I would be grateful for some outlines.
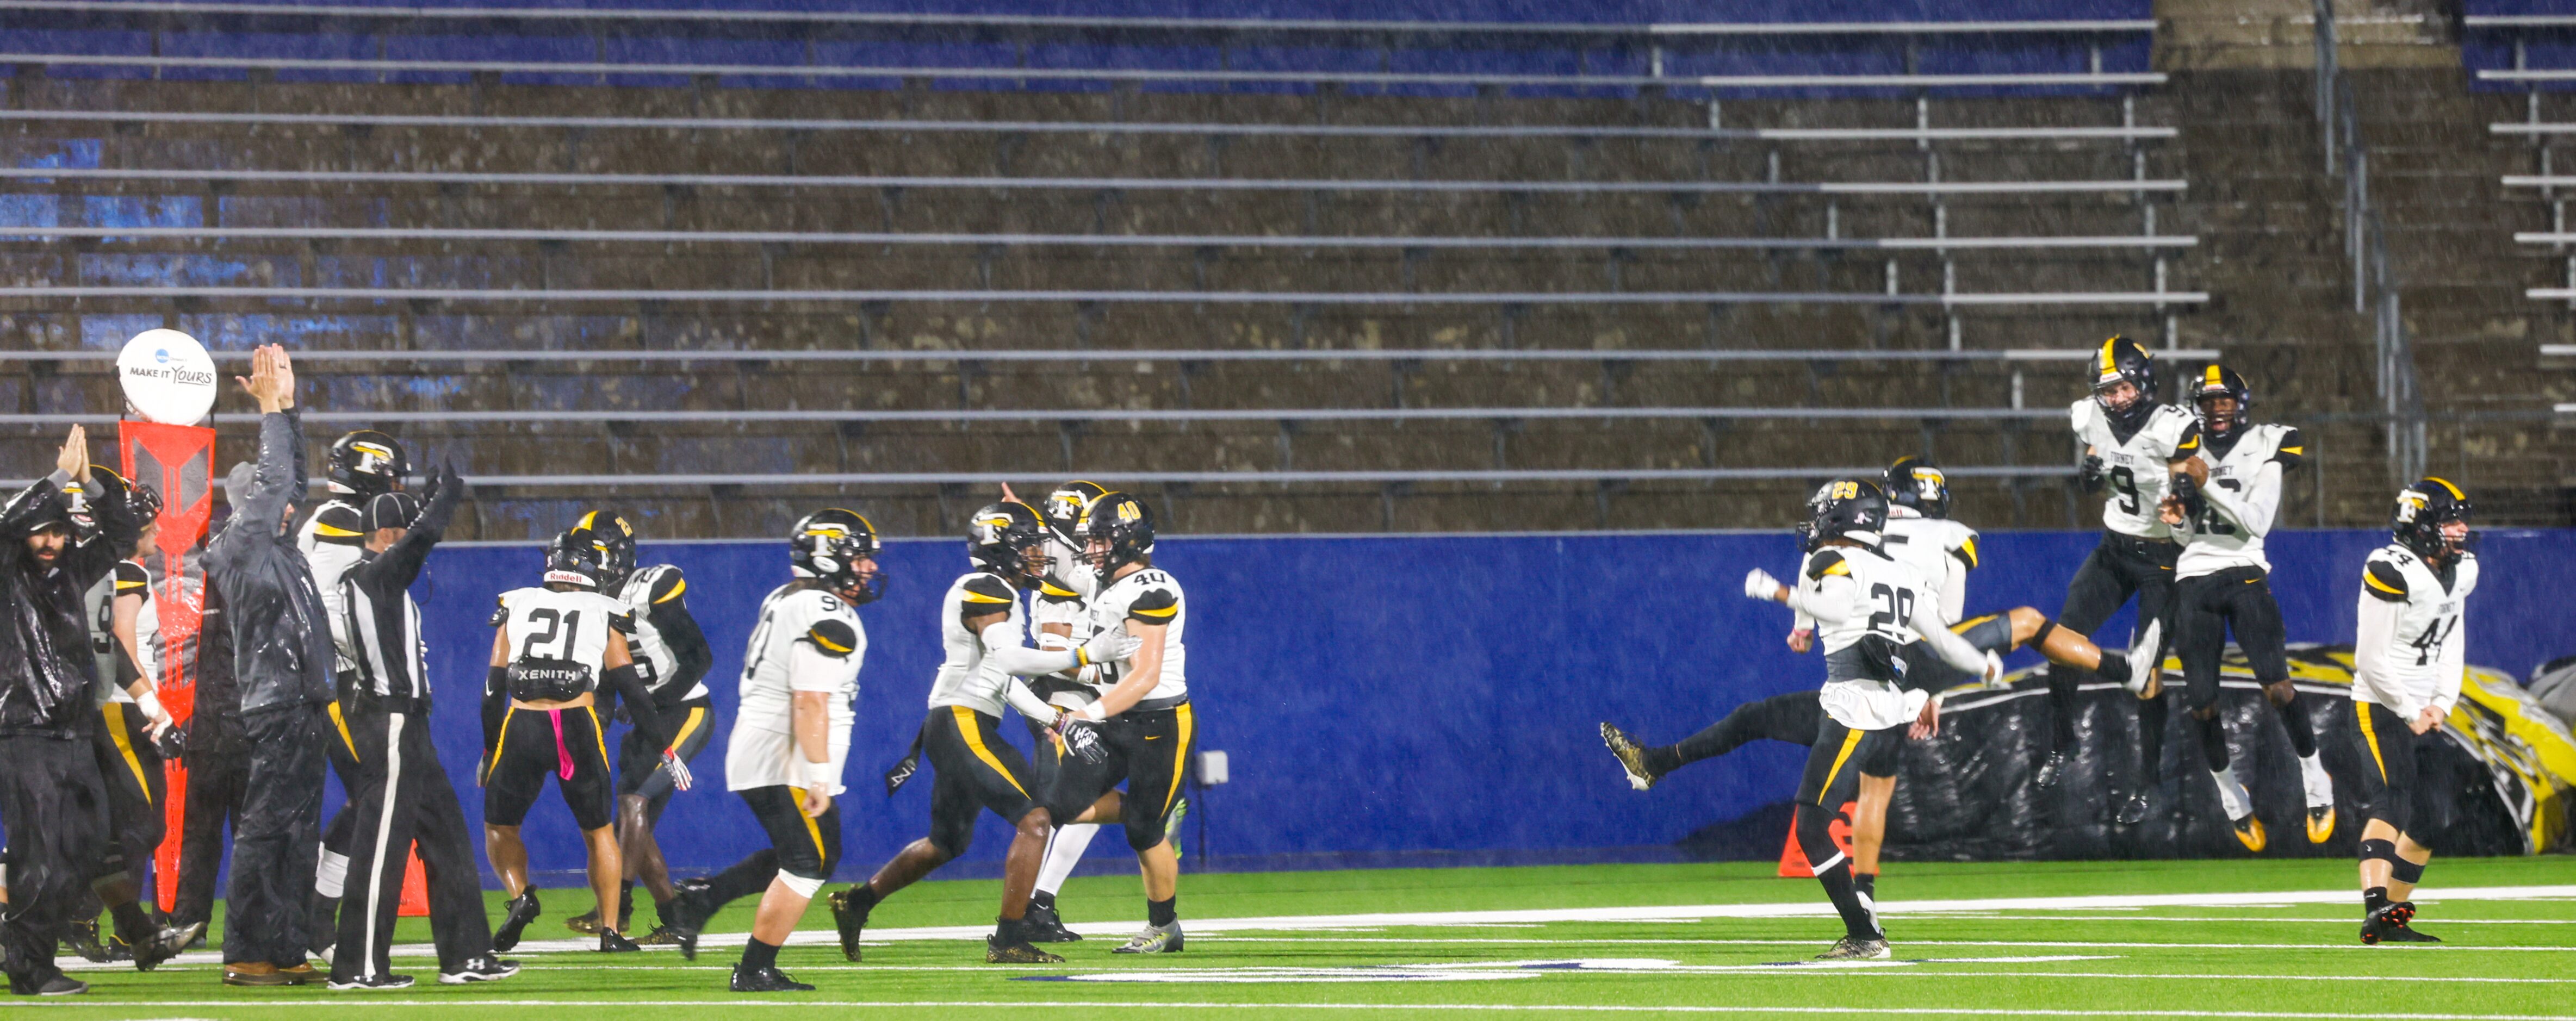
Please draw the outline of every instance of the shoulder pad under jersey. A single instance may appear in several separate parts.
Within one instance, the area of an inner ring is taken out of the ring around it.
[[[318,509],[309,526],[318,543],[356,546],[365,544],[364,523],[358,509],[346,503],[334,500]]]
[[[2410,587],[2403,571],[2387,557],[2384,550],[2373,555],[2366,564],[2363,581],[2365,592],[2385,602],[2404,602],[2408,600]]]
[[[961,587],[960,601],[963,608],[977,615],[1007,611],[1016,601],[1016,594],[1010,585],[999,576],[988,573],[978,573],[967,577]]]
[[[685,590],[686,581],[681,569],[674,565],[662,564],[645,569],[647,582],[646,591],[648,604],[661,604],[680,600]]]
[[[1812,581],[1818,581],[1827,576],[1839,574],[1848,576],[1850,569],[1841,550],[1828,548],[1819,550],[1809,556],[1805,569],[1805,576]]]
[[[837,659],[846,658],[854,652],[859,642],[857,634],[847,621],[837,616],[826,616],[812,622],[799,640],[809,643],[826,656]]]
[[[1155,585],[1144,590],[1128,603],[1126,616],[1149,624],[1168,623],[1178,610],[1178,595],[1167,586]]]

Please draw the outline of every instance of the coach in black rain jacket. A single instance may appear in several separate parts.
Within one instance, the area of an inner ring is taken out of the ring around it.
[[[96,718],[90,692],[96,665],[89,648],[82,593],[116,563],[114,530],[132,531],[120,508],[103,508],[106,520],[87,506],[70,474],[60,468],[0,506],[0,637],[0,816],[11,826],[7,863],[10,907],[0,918],[0,947],[5,947],[5,970],[14,993],[75,992],[81,987],[52,963],[58,941],[106,848],[105,789],[89,745]],[[85,465],[86,449],[77,438],[66,447],[65,460]],[[45,557],[32,548],[36,535],[60,536]]]
[[[283,348],[272,345],[255,352],[253,376],[244,384],[263,410],[257,469],[248,486],[228,489],[234,516],[206,554],[208,576],[219,589],[234,633],[235,679],[244,735],[250,744],[241,816],[235,828],[223,952],[226,984],[260,986],[310,983],[323,977],[306,963],[308,893],[314,888],[329,722],[326,706],[334,699],[332,639],[327,616],[308,564],[287,530],[294,504],[307,490],[300,425],[293,408],[293,377]]]

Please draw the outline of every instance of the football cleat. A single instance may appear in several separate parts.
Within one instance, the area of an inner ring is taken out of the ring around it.
[[[588,912],[565,919],[565,927],[574,932],[586,935],[596,934],[599,930],[599,910],[595,907]]]
[[[2250,853],[2262,853],[2268,845],[2268,839],[2265,829],[2259,819],[2250,813],[2243,817],[2233,820],[2233,831],[2235,836]]]
[[[205,923],[191,923],[187,925],[165,925],[149,941],[133,950],[134,963],[139,971],[151,971],[160,964],[177,956],[189,944],[202,935]]]
[[[729,986],[731,991],[741,993],[804,991],[814,991],[814,986],[796,981],[775,967],[748,968],[738,963],[733,970]]]
[[[2390,903],[2377,911],[2368,913],[2360,932],[2361,943],[2373,945],[2383,942],[2443,942],[2437,938],[2412,930],[2409,924],[2417,911],[2410,900]]]
[[[441,984],[457,985],[499,981],[512,977],[520,971],[520,964],[515,961],[497,959],[489,955],[483,955],[471,959],[455,971],[442,971],[439,978]]]
[[[634,942],[640,946],[677,946],[681,941],[668,924],[663,924],[655,927],[643,937],[635,938]]]
[[[1004,943],[1001,936],[997,934],[987,937],[987,962],[995,964],[1055,964],[1065,962],[1061,956],[1036,948],[1023,939]]]
[[[684,959],[695,960],[699,935],[714,911],[707,899],[708,883],[702,879],[689,879],[676,884],[674,901],[663,908],[665,923],[656,933],[667,932],[679,947]]]
[[[2054,788],[2063,779],[2070,757],[2062,751],[2051,751],[2043,761],[2036,773],[2034,779],[2035,785],[2042,789]]]
[[[17,995],[40,996],[57,996],[85,994],[89,988],[86,983],[73,979],[57,970],[48,977],[40,979],[22,979],[16,976],[9,977],[10,991]]]
[[[2128,658],[2130,670],[2127,678],[2122,679],[2127,690],[2142,697],[2154,697],[2155,693],[2149,691],[2149,685],[2154,680],[2161,661],[2161,639],[2162,623],[2160,619],[2150,621],[2133,642]]]
[[[1884,938],[1862,940],[1846,936],[1838,941],[1832,948],[1813,959],[1820,961],[1877,960],[1892,958],[1892,949]]]
[[[1147,926],[1124,945],[1113,949],[1113,953],[1126,954],[1177,953],[1184,950],[1183,933],[1178,921],[1166,926]]]
[[[857,962],[861,960],[861,934],[872,908],[853,906],[850,894],[857,888],[853,887],[828,895],[827,901],[832,913],[841,950],[848,961]]]
[[[1600,725],[1600,734],[1605,744],[1620,763],[1632,788],[1639,791],[1649,790],[1662,776],[1650,768],[1645,761],[1642,748],[1635,741],[1614,725],[1605,722]]]
[[[2332,805],[2310,807],[2307,811],[2305,830],[2308,841],[2313,844],[2322,844],[2330,838],[2335,828],[2337,819],[2336,810]]]
[[[639,952],[641,948],[633,941],[614,930],[602,928],[599,933],[598,951],[608,953]]]
[[[335,977],[329,980],[327,988],[336,991],[392,990],[409,988],[415,984],[414,976],[405,974],[382,974],[344,979]]]
[[[541,908],[535,888],[530,886],[521,896],[505,901],[505,920],[493,932],[492,949],[497,952],[507,952],[518,944],[526,926],[539,916]]]
[[[1026,910],[1023,922],[1028,941],[1034,943],[1052,943],[1081,941],[1082,937],[1065,926],[1055,908],[1031,903]]]
[[[76,955],[92,963],[109,963],[118,959],[115,951],[101,938],[100,927],[95,917],[73,921],[64,926],[60,943]]]

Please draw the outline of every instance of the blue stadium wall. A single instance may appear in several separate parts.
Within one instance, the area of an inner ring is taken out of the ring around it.
[[[1237,868],[1649,858],[1703,823],[1742,815],[1792,792],[1799,751],[1763,744],[1693,770],[1643,798],[1630,792],[1599,745],[1594,724],[1613,719],[1655,740],[1674,740],[1740,702],[1817,683],[1821,665],[1782,647],[1788,612],[1743,600],[1736,579],[1751,565],[1787,574],[1796,558],[1784,533],[1171,539],[1157,557],[1188,589],[1190,665],[1204,748],[1229,752],[1233,782],[1205,793],[1206,843],[1189,825],[1190,852]],[[889,800],[876,776],[909,744],[939,658],[934,602],[964,563],[956,542],[894,542],[887,598],[861,610],[869,636],[845,806],[845,877],[862,877],[925,827],[929,782],[916,782]],[[470,786],[479,735],[472,697],[482,679],[492,592],[535,579],[539,556],[532,546],[442,549],[421,585],[434,681],[448,694],[434,712],[437,743],[451,776]],[[2562,594],[2576,588],[2576,531],[2511,531],[2483,536],[2487,572],[2469,618],[2470,661],[2523,674],[2541,660],[2576,651]],[[784,579],[783,550],[767,543],[648,544],[644,556],[686,569],[689,601],[717,650],[712,680],[724,729],[732,723],[733,681],[760,596]],[[2317,530],[2275,536],[2276,584],[2293,641],[2349,641],[2360,560],[2385,533]],[[2095,537],[2087,532],[1992,534],[1972,584],[1971,609],[2030,604],[2053,610]],[[675,799],[660,829],[671,862],[686,873],[721,867],[758,846],[759,832],[737,799],[723,791],[722,739],[697,764],[702,787]],[[569,816],[549,792],[526,827],[536,868],[557,874],[580,868],[580,852]],[[993,875],[1009,831],[989,815],[956,875]],[[1107,873],[1132,870],[1116,838],[1104,837],[1092,863]],[[479,791],[464,787],[467,815],[479,818]]]

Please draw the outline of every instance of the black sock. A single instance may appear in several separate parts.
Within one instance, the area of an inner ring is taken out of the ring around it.
[[[2199,732],[2199,736],[2207,767],[2210,771],[2215,772],[2226,769],[2230,762],[2224,727],[2214,711],[2205,720],[2194,716]]]
[[[995,934],[996,942],[1006,944],[1026,941],[1024,929],[1025,919],[997,918]]]
[[[2365,909],[2367,914],[2374,914],[2391,904],[2385,886],[2370,888],[2364,891]]]
[[[881,902],[882,898],[867,882],[854,885],[849,889],[847,899],[849,905],[852,909],[865,913]]]
[[[2101,653],[2095,672],[2108,680],[2124,684],[2130,679],[2131,666],[2125,654],[2106,650]]]
[[[1878,876],[1876,872],[1855,872],[1853,878],[1854,887],[1860,893],[1869,897],[1874,903],[1875,897],[1875,881]]]
[[[707,892],[710,907],[720,906],[765,890],[778,872],[775,850],[762,849],[709,878]]]
[[[2047,669],[2048,701],[2051,707],[2053,752],[2063,754],[2073,754],[2078,744],[2075,721],[2077,714],[2077,687],[2082,671],[2052,665]]]
[[[1869,940],[1882,938],[1871,912],[1864,904],[1847,860],[1837,863],[1816,875],[1846,926],[1848,937],[1857,940]]]
[[[2301,759],[2315,756],[2318,750],[2311,720],[2301,708],[2294,692],[2290,701],[2275,707],[2287,732],[2294,751]]]
[[[2142,791],[2160,785],[2162,777],[2162,755],[2168,720],[2168,705],[2161,693],[2158,697],[2141,700],[2138,705],[2139,733],[2139,775],[2138,789]]]
[[[1157,901],[1149,899],[1148,906],[1149,924],[1155,926],[1169,926],[1177,921],[1176,894],[1174,898]]]
[[[742,968],[753,970],[774,968],[780,946],[763,942],[752,936],[747,942],[741,961]]]
[[[1055,909],[1055,895],[1044,891],[1033,891],[1028,902],[1032,908],[1051,910]]]

